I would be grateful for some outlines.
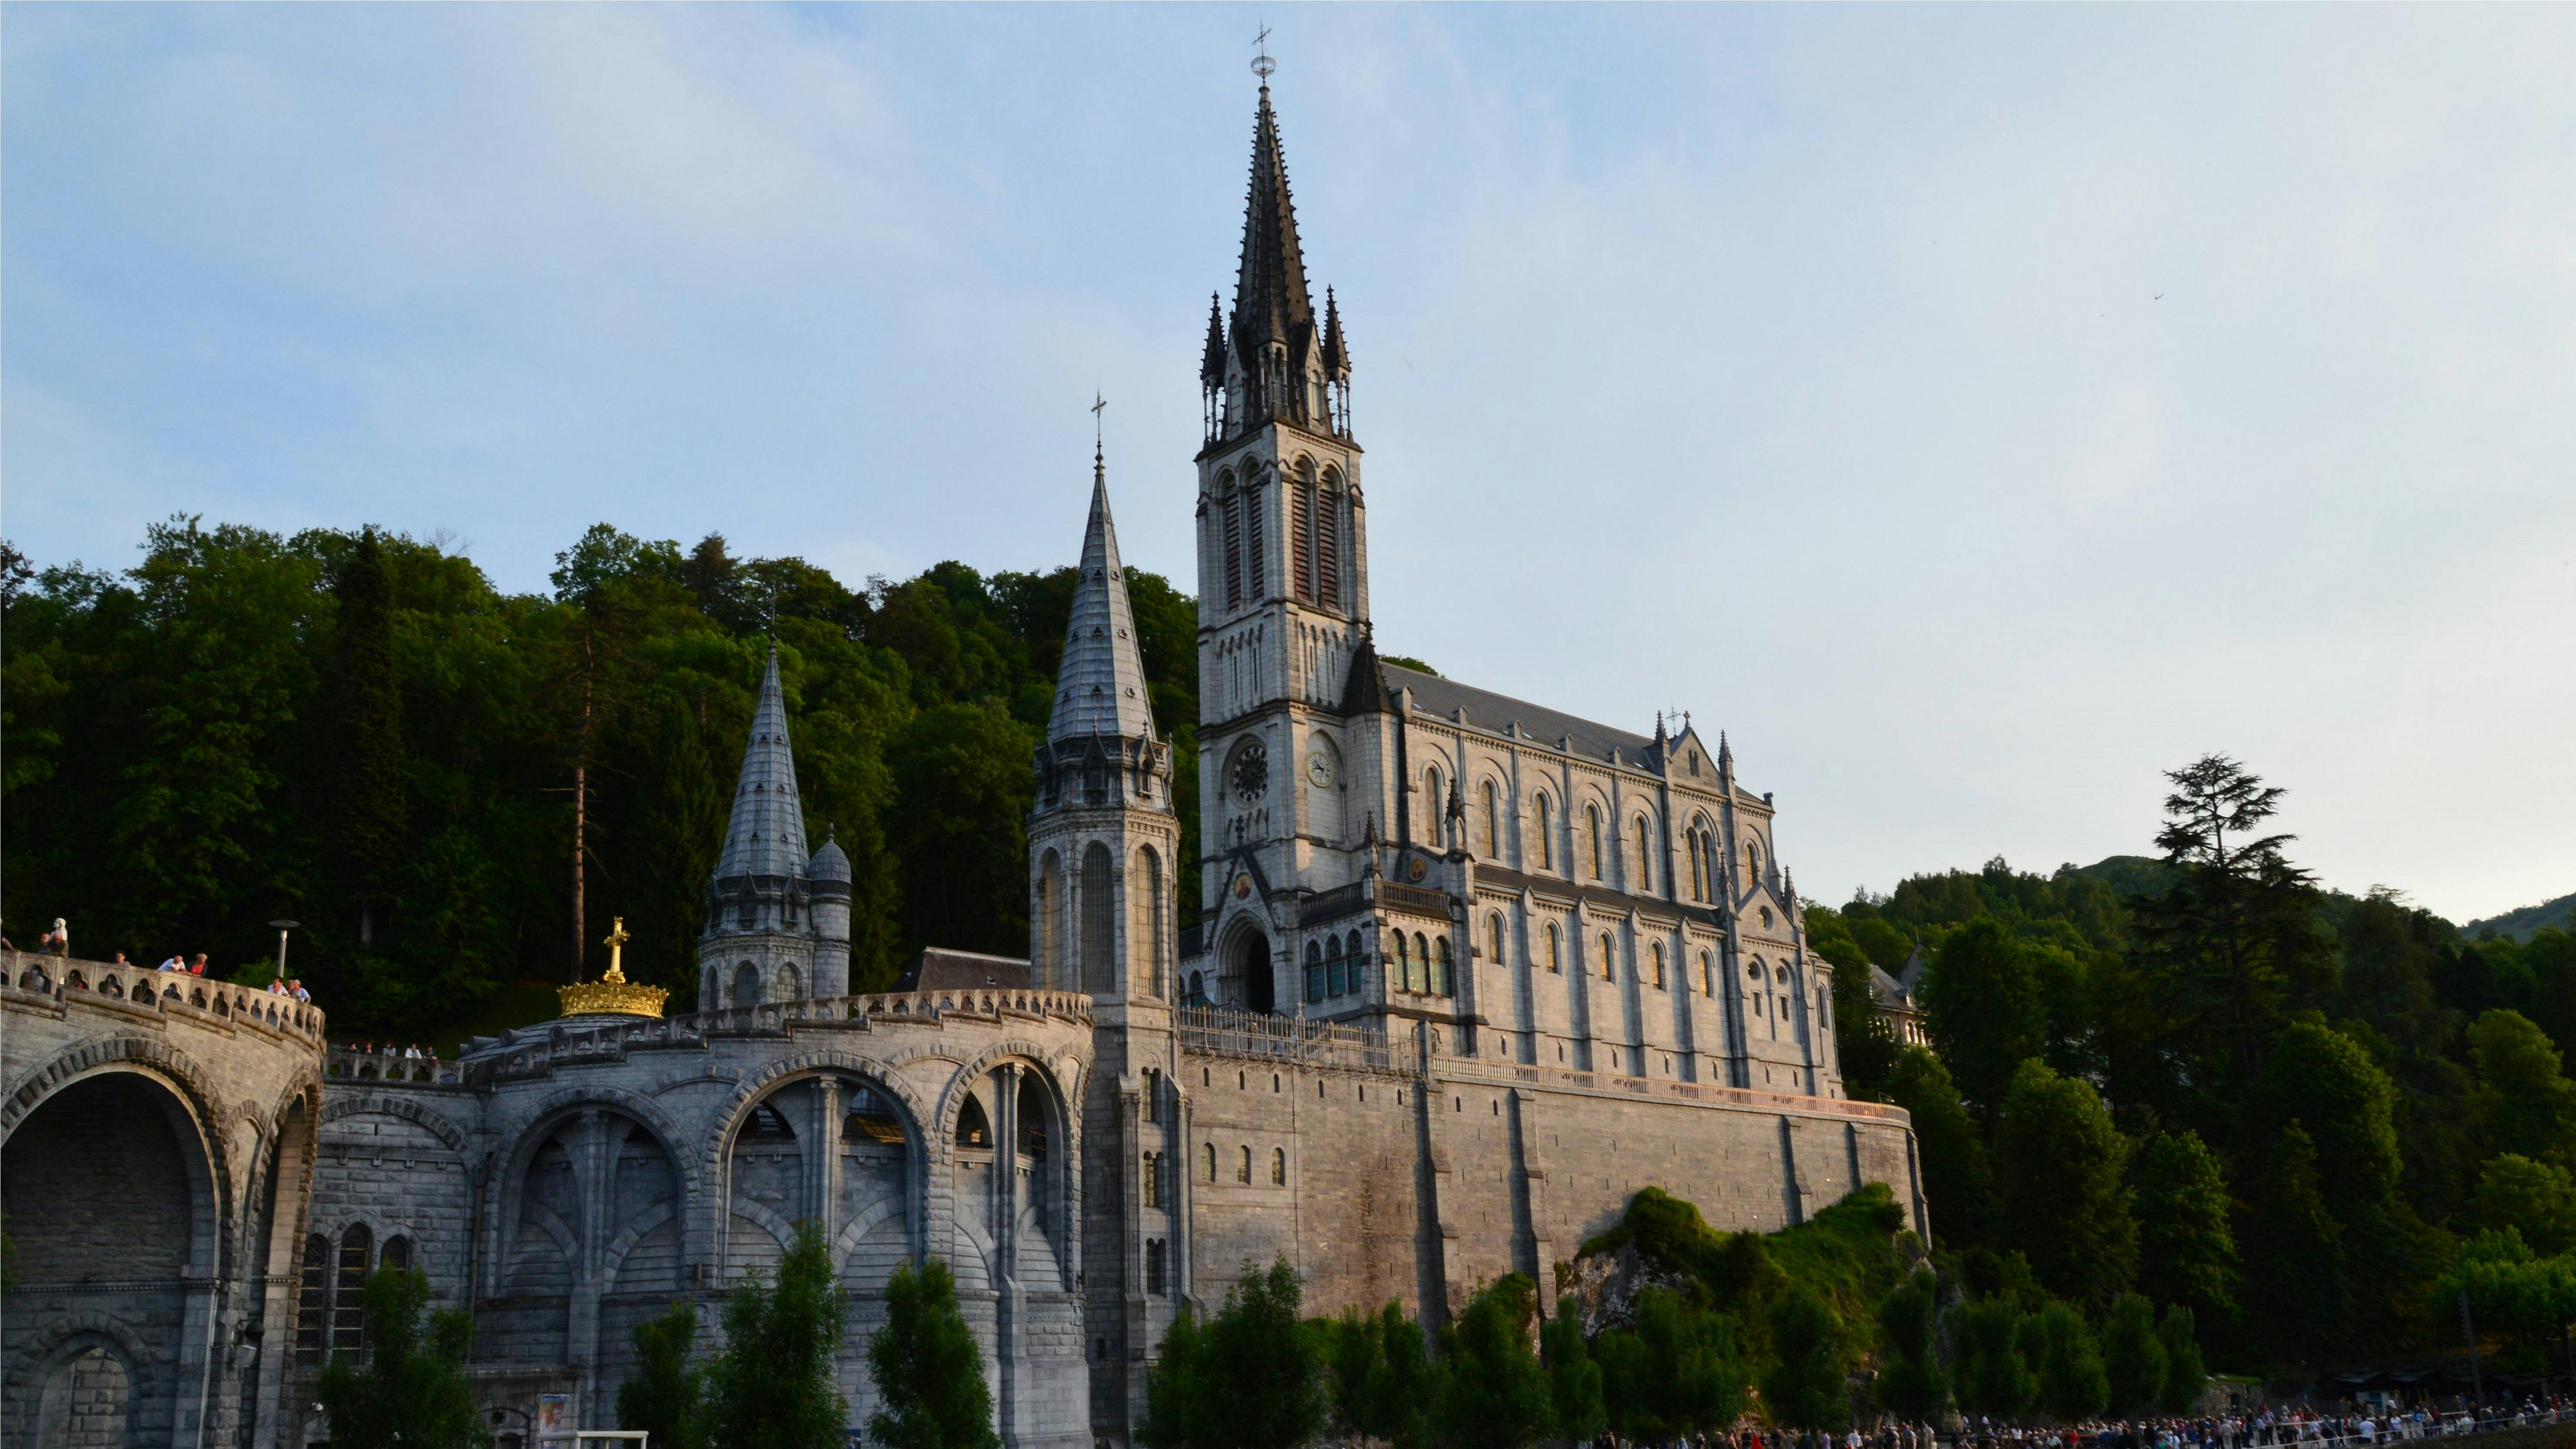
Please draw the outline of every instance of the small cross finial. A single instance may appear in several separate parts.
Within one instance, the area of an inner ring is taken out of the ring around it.
[[[1263,89],[1267,90],[1267,79],[1275,72],[1276,64],[1267,51],[1266,42],[1271,31],[1264,24],[1259,30],[1256,39],[1257,56],[1250,66],[1255,74],[1261,78]]]
[[[622,982],[622,945],[632,937],[623,926],[622,916],[613,918],[613,929],[604,939],[603,943],[610,945],[612,954],[609,968],[603,979],[612,982]]]
[[[1095,438],[1096,452],[1099,451],[1102,441],[1103,414],[1105,410],[1105,397],[1096,391],[1094,404],[1091,409],[1095,417]]]

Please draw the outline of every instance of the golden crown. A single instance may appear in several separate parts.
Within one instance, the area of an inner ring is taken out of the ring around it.
[[[622,917],[618,917],[604,943],[611,946],[612,956],[610,966],[600,981],[592,983],[575,983],[557,988],[563,1004],[563,1016],[617,1014],[661,1018],[668,993],[665,989],[627,982],[622,973],[622,944],[631,937],[623,927]]]

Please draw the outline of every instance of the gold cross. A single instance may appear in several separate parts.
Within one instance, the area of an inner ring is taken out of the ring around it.
[[[603,980],[622,982],[622,944],[632,938],[623,926],[622,915],[614,918],[613,929],[603,942],[611,946],[612,956],[610,967]]]

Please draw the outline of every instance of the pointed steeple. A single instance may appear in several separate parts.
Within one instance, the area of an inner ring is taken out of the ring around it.
[[[1282,148],[1267,84],[1260,89],[1233,325],[1233,344],[1249,368],[1262,347],[1282,342],[1291,348],[1293,363],[1302,361],[1302,350],[1313,343],[1313,316]]]
[[[1155,735],[1146,683],[1105,484],[1105,462],[1096,451],[1094,490],[1059,673],[1058,690],[1047,735],[1051,741],[1090,736],[1109,736],[1152,741]]]
[[[1212,387],[1222,384],[1225,375],[1226,357],[1223,320],[1219,295],[1212,292],[1210,317],[1202,364],[1202,382],[1204,387]]]
[[[1336,381],[1348,381],[1350,369],[1349,359],[1333,290],[1328,286],[1322,362],[1326,377]]]
[[[718,880],[741,877],[798,877],[804,873],[809,854],[789,735],[777,651],[773,643],[766,666],[738,780],[725,842],[716,872]]]

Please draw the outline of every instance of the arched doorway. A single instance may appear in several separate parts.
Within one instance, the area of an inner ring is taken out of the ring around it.
[[[1247,1010],[1267,1014],[1275,1013],[1276,1007],[1270,948],[1265,937],[1256,930],[1246,930],[1236,940],[1236,970],[1243,984],[1243,1001]]]

